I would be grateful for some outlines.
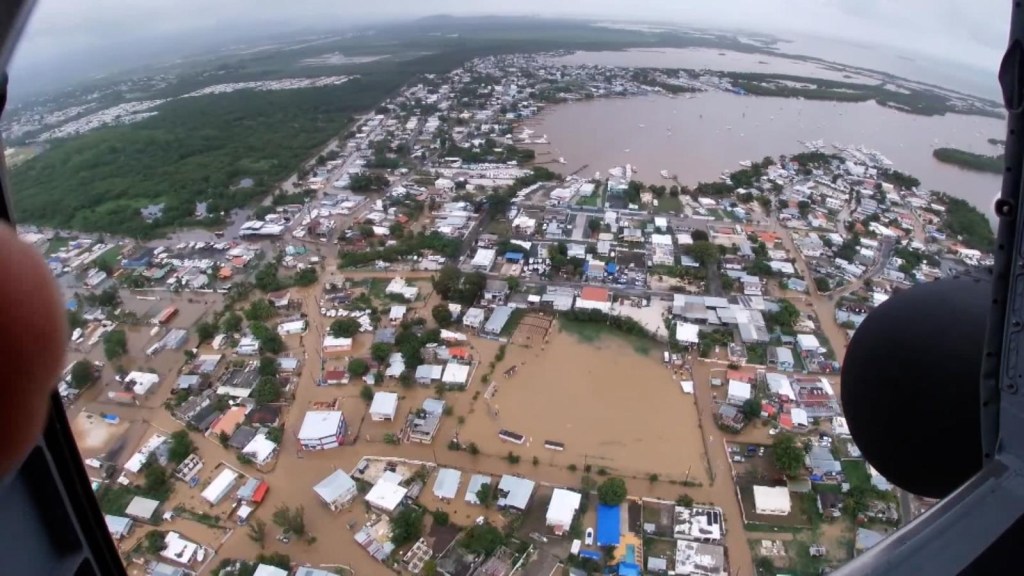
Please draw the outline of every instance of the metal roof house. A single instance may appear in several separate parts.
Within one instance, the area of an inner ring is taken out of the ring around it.
[[[527,508],[535,486],[535,482],[528,479],[507,475],[503,475],[498,485],[498,497],[497,504],[499,508],[514,508],[523,511]]]
[[[512,313],[514,309],[507,306],[497,306],[491,316],[487,321],[483,328],[484,332],[489,334],[496,335],[500,334],[504,327],[511,317]]]
[[[350,503],[358,494],[357,486],[353,479],[343,471],[337,470],[313,487],[313,491],[325,502],[329,509],[336,512]]]
[[[443,501],[452,501],[456,496],[460,486],[462,473],[458,470],[447,468],[442,468],[438,470],[433,487],[433,492],[435,496]]]

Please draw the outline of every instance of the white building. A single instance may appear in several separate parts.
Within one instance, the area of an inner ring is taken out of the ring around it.
[[[536,483],[531,480],[514,476],[507,475],[503,475],[498,484],[498,497],[497,504],[499,508],[514,508],[524,512],[527,507]]]
[[[735,380],[729,380],[726,402],[733,405],[739,406],[752,397],[752,386],[748,383]]]
[[[141,396],[147,394],[150,389],[155,385],[159,383],[160,376],[154,373],[131,371],[125,378],[125,384],[132,384],[132,389],[134,393]]]
[[[276,566],[261,563],[257,566],[255,571],[253,572],[253,576],[289,576],[289,572]]]
[[[397,410],[398,400],[398,394],[393,392],[376,392],[373,398],[369,411],[369,415],[373,421],[393,421]]]
[[[297,320],[293,321],[284,322],[278,325],[277,330],[278,334],[282,336],[301,334],[306,333],[307,324],[305,320]]]
[[[446,365],[442,377],[442,381],[448,388],[465,388],[468,382],[470,369],[470,365],[461,364],[454,360],[450,360]]]
[[[725,569],[725,550],[723,546],[680,540],[676,540],[675,569],[674,574],[694,576],[724,576],[728,574]]]
[[[609,289],[592,286],[585,286],[581,291],[575,302],[575,309],[594,309],[599,310],[605,313],[609,313],[611,309],[611,304]]]
[[[786,486],[774,487],[759,486],[755,485],[753,490],[755,509],[756,513],[767,515],[778,515],[782,516],[787,515],[791,512],[791,503],[789,490]]]
[[[408,489],[401,486],[397,483],[397,479],[386,473],[373,487],[364,497],[371,507],[377,510],[390,515],[396,511],[407,493]]]
[[[456,496],[460,486],[462,473],[458,470],[447,468],[442,468],[438,470],[433,487],[433,492],[436,497],[443,501],[452,501]]]
[[[699,328],[696,324],[681,322],[677,322],[676,325],[675,338],[678,343],[692,345],[699,343]]]
[[[250,458],[257,467],[262,467],[269,463],[276,456],[278,449],[278,445],[274,442],[270,440],[264,435],[257,435],[242,449],[241,453]]]
[[[547,511],[546,518],[546,525],[551,528],[552,532],[557,535],[562,535],[568,532],[576,513],[580,506],[582,497],[580,493],[566,489],[556,488],[553,492]]]
[[[343,442],[346,429],[346,423],[342,411],[308,411],[305,416],[297,436],[302,448],[308,450],[321,450],[339,447]]]
[[[471,262],[472,268],[479,271],[487,272],[493,265],[496,259],[496,250],[488,248],[479,248]]]
[[[201,492],[201,497],[212,505],[216,505],[226,496],[233,486],[239,475],[238,473],[231,469],[226,468]]]
[[[796,338],[797,349],[802,352],[817,352],[818,349],[821,348],[820,343],[814,335],[810,334],[798,334]]]
[[[260,347],[259,342],[255,337],[247,336],[241,339],[235,351],[237,355],[248,356],[254,356],[259,354]]]
[[[357,486],[353,479],[342,470],[337,470],[313,487],[313,491],[325,502],[329,509],[336,512],[349,504],[358,494]]]
[[[473,307],[468,310],[463,317],[463,325],[475,329],[479,329],[483,324],[485,320],[485,311],[480,308]]]

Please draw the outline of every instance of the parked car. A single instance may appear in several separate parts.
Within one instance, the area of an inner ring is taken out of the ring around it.
[[[588,527],[585,534],[585,544],[591,547],[594,543],[594,531],[592,527]]]
[[[765,446],[764,448],[763,446],[758,449],[758,456],[764,456],[765,452]]]
[[[737,455],[732,456],[732,461],[740,463],[745,462],[745,458],[743,456]]]

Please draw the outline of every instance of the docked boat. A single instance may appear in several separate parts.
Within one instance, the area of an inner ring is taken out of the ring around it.
[[[661,170],[660,173],[661,177],[667,179],[672,179],[674,176],[667,170]]]
[[[745,168],[749,168],[752,166],[752,162],[748,160],[744,160],[739,162],[739,165]]]

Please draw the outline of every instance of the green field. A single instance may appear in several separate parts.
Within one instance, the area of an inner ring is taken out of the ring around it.
[[[645,356],[649,355],[655,342],[651,339],[623,333],[605,324],[599,323],[575,321],[560,318],[558,322],[559,329],[577,337],[580,341],[590,343],[598,341],[603,337],[608,336],[621,339],[630,345],[636,353]]]
[[[662,197],[657,199],[658,205],[653,209],[657,213],[681,213],[682,209],[682,204],[678,196],[674,197],[666,194]]]
[[[860,487],[867,488],[871,488],[870,475],[867,470],[866,464],[863,460],[851,459],[846,459],[841,461],[842,470],[847,482],[854,488]]]

